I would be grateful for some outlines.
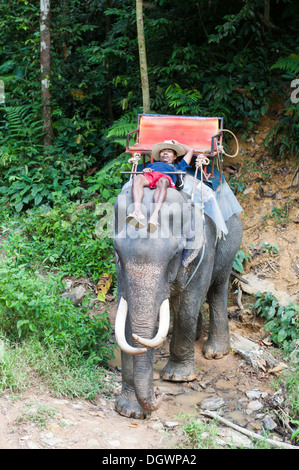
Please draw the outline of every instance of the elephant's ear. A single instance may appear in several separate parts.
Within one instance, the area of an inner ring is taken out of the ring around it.
[[[189,222],[188,226],[185,225],[185,237],[186,242],[185,247],[182,254],[182,266],[185,268],[195,259],[202,247],[204,242],[204,214],[202,210],[198,206],[198,205],[190,202],[188,205],[189,207]]]

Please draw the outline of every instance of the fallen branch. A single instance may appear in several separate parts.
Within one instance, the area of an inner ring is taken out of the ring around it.
[[[240,286],[238,286],[237,302],[238,307],[242,310],[244,309],[241,299],[242,297],[242,290]]]
[[[265,442],[274,447],[288,449],[295,449],[299,450],[299,447],[279,441],[274,440],[266,438],[254,432],[245,429],[225,419],[213,412],[208,410],[206,411],[200,411],[201,415],[209,417],[215,419],[221,423],[241,433],[246,435],[252,439]]]
[[[232,270],[231,273],[231,274],[242,282],[246,284],[248,284],[248,281],[246,280],[237,273],[236,272]]]

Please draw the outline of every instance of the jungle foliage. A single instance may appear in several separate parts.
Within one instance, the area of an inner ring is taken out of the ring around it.
[[[136,128],[137,113],[142,111],[142,95],[139,66],[135,1],[129,0],[51,1],[51,98],[54,141],[46,153],[42,146],[39,5],[34,2],[13,0],[8,3],[1,0],[0,57],[0,77],[5,87],[5,102],[0,105],[0,202],[19,212],[46,203],[53,204],[55,192],[60,191],[70,200],[90,198],[88,175],[94,174],[106,163],[113,160],[124,151],[124,139],[127,131]],[[298,106],[291,101],[291,84],[298,74],[298,52],[296,2],[290,0],[210,1],[152,0],[143,3],[144,24],[150,89],[150,108],[153,113],[223,116],[226,127],[248,133],[264,114],[268,112],[271,101],[279,97],[285,104],[281,120],[268,137],[268,145],[272,147],[274,156],[298,151]]]
[[[53,132],[52,146],[44,148],[41,100],[39,2],[0,0],[1,9],[0,28],[0,225],[6,230],[5,261],[1,266],[0,299],[2,329],[14,340],[33,335],[46,345],[52,343],[104,363],[109,355],[106,348],[109,329],[105,319],[86,318],[60,299],[62,275],[67,274],[77,276],[87,275],[97,280],[103,272],[114,272],[112,243],[110,239],[100,239],[94,236],[96,213],[87,210],[77,213],[76,207],[89,201],[113,203],[124,181],[119,171],[128,169],[124,155],[126,133],[136,128],[138,113],[142,113],[142,96],[138,53],[135,0],[51,0],[51,101]],[[299,150],[298,127],[299,123],[298,106],[291,100],[292,84],[298,74],[298,18],[295,0],[215,0],[186,2],[182,0],[149,0],[143,2],[144,25],[150,93],[150,108],[152,113],[212,116],[223,116],[225,126],[246,136],[269,110],[270,104],[277,98],[283,103],[281,118],[266,140],[274,158]],[[46,280],[35,274],[40,268],[59,277]],[[68,325],[64,314],[49,317],[57,307],[57,312],[66,312],[73,323]],[[38,288],[43,299],[32,294]],[[1,92],[2,82],[5,88],[4,101]],[[79,331],[85,335],[84,345]],[[36,275],[35,284],[30,280]]]

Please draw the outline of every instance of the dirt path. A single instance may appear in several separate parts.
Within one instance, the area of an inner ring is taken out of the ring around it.
[[[232,353],[222,359],[215,361],[205,360],[201,352],[201,341],[196,343],[196,364],[198,368],[198,379],[191,383],[172,383],[159,380],[159,373],[167,361],[169,340],[167,340],[162,349],[158,350],[155,359],[155,386],[159,388],[164,398],[162,406],[147,420],[129,419],[121,416],[114,411],[115,396],[120,392],[121,375],[118,369],[120,365],[119,351],[112,362],[108,378],[112,381],[115,395],[109,399],[100,395],[95,402],[56,398],[40,383],[29,389],[19,397],[6,395],[0,397],[0,449],[41,449],[45,448],[66,449],[177,449],[183,441],[182,429],[179,425],[180,421],[179,414],[183,412],[199,416],[197,404],[202,407],[206,400],[213,400],[220,404],[223,416],[241,426],[254,431],[260,431],[268,404],[267,400],[275,391],[270,385],[273,379],[272,375],[254,369],[237,355]],[[249,404],[258,400],[262,407],[252,412]],[[253,391],[258,394],[259,400],[246,395]],[[42,426],[44,416],[46,425]]]

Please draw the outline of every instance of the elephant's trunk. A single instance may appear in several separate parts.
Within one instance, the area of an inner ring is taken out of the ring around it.
[[[132,336],[136,340],[141,344],[150,348],[154,348],[160,346],[164,341],[168,333],[169,328],[170,318],[169,300],[165,299],[161,305],[159,313],[159,327],[158,331],[156,335],[153,339],[149,339],[143,338],[133,333]]]
[[[170,316],[169,309],[169,300],[167,299],[162,302],[159,311],[159,317],[160,319],[158,331],[154,338],[150,340],[150,336],[154,331],[154,327],[156,316],[153,315],[152,326],[149,327],[147,332],[145,324],[147,319],[140,322],[143,328],[139,329],[133,320],[130,317],[131,330],[140,333],[140,336],[133,333],[132,336],[133,347],[128,343],[125,333],[125,327],[128,310],[128,302],[121,296],[117,313],[115,324],[115,334],[117,342],[122,351],[133,356],[133,377],[135,392],[138,402],[143,409],[149,412],[156,410],[160,405],[162,401],[162,397],[158,392],[154,392],[153,383],[153,348],[161,344],[167,336],[169,325]],[[130,306],[136,314],[137,305],[130,302]],[[149,338],[143,338],[144,332],[148,333]],[[148,348],[141,347],[142,344]]]
[[[125,334],[125,327],[128,308],[127,301],[122,297],[121,297],[118,308],[115,323],[115,335],[117,343],[121,350],[126,353],[132,355],[137,355],[142,354],[147,352],[147,348],[136,348],[129,345],[126,339]]]
[[[128,307],[125,299],[121,297],[117,313],[115,324],[115,333],[117,342],[119,346],[122,350],[128,354],[135,355],[144,354],[147,350],[144,348],[136,348],[129,345],[126,340],[125,335],[125,325]],[[169,300],[165,299],[161,305],[159,315],[159,327],[158,331],[156,335],[153,339],[149,339],[143,338],[139,336],[134,333],[132,334],[133,338],[141,344],[150,348],[155,348],[162,344],[166,337],[169,329],[170,316],[169,305]]]
[[[134,364],[134,385],[136,397],[140,406],[146,411],[150,412],[158,409],[162,401],[162,396],[158,391],[154,391],[153,382],[153,350],[151,349],[145,355],[135,356],[133,360]]]

